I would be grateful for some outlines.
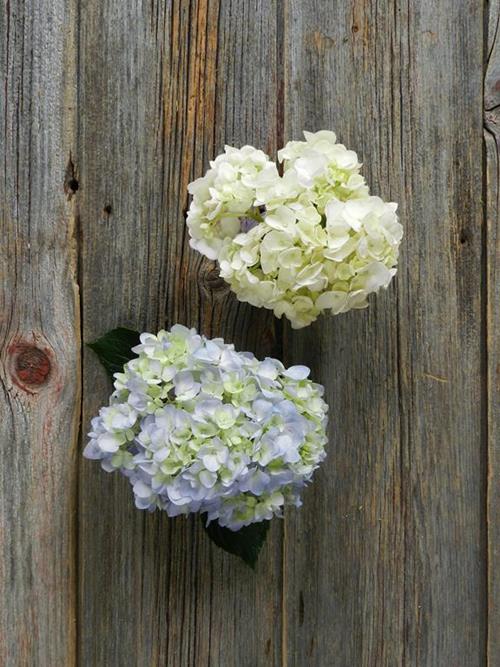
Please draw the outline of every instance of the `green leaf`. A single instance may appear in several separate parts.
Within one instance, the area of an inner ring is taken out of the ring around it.
[[[202,514],[201,517],[205,531],[210,539],[219,547],[229,553],[239,557],[254,570],[259,553],[265,541],[270,522],[266,520],[244,527],[237,531],[233,531],[227,528],[220,526],[217,521],[212,521],[207,527],[206,523],[207,519],[207,514]]]
[[[113,374],[122,371],[124,364],[136,356],[130,349],[140,343],[139,332],[121,327],[111,330],[100,338],[93,342],[86,345],[98,355],[98,357],[111,379],[113,379]]]

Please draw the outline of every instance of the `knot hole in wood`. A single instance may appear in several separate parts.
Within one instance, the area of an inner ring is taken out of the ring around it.
[[[10,352],[12,364],[12,373],[17,384],[23,388],[30,389],[40,387],[46,383],[50,377],[51,365],[49,357],[45,351],[34,345],[30,344],[20,343],[11,347]]]

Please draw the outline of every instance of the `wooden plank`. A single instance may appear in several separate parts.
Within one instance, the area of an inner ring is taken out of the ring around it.
[[[402,665],[403,599],[403,519],[401,513],[401,432],[398,397],[397,297],[392,289],[373,302],[370,309],[320,321],[300,333],[287,330],[285,340],[286,362],[302,360],[312,368],[313,377],[324,384],[330,409],[330,441],[328,457],[304,499],[303,509],[286,520],[285,569],[288,584],[285,593],[288,631],[285,640],[289,665]],[[394,36],[393,15],[381,2],[378,14],[375,6],[338,2],[335,8],[320,2],[289,2],[284,42],[289,44],[285,93],[285,139],[299,138],[302,130],[334,129],[341,141],[359,152],[372,189],[388,199],[397,197],[397,166],[400,162],[397,126],[400,110],[391,95],[391,42]]]
[[[0,489],[0,664],[5,665],[72,665],[75,657],[75,603],[76,457],[80,402],[78,290],[76,284],[76,234],[71,189],[77,186],[69,168],[72,146],[75,82],[74,4],[63,0],[17,1],[4,2],[0,16],[0,69],[4,76],[0,98],[0,235],[0,383],[2,455]]]
[[[198,327],[205,335],[223,335],[242,349],[250,349],[261,355],[276,352],[276,335],[272,316],[236,303],[210,264],[188,248],[184,218],[189,180],[202,174],[224,143],[255,143],[275,151],[277,140],[278,69],[276,63],[277,5],[260,0],[144,2],[91,0],[80,7],[80,108],[78,166],[81,177],[82,280],[84,341],[89,341],[117,324],[153,329],[178,322]],[[149,516],[134,509],[127,480],[103,473],[94,463],[84,462],[80,478],[80,662],[86,665],[279,665],[281,657],[281,524],[277,521],[259,563],[257,575],[208,543],[197,518],[170,520],[158,513]],[[84,429],[110,389],[92,354],[84,355]]]
[[[286,360],[309,362],[317,378],[325,384],[331,408],[330,454],[300,513],[287,519],[285,537],[286,665],[481,665],[485,659],[485,579],[484,378],[481,346],[484,339],[482,288],[482,229],[481,98],[482,8],[452,1],[330,3],[290,0],[287,4],[284,42],[287,46],[285,97],[285,137],[298,138],[302,129],[335,128],[341,141],[359,152],[374,193],[398,202],[406,231],[397,283],[373,300],[369,310],[326,320],[299,334],[285,330]]]
[[[484,338],[483,268],[482,135],[482,91],[483,5],[451,2],[408,4],[406,39],[407,49],[404,61],[403,120],[405,184],[404,209],[410,228],[407,235],[399,301],[401,384],[402,408],[406,414],[404,425],[404,469],[406,553],[405,576],[405,657],[409,663],[484,665],[486,619],[485,516],[485,390],[483,360]]]
[[[498,32],[500,17],[500,1],[494,0],[489,3],[488,24],[484,94],[486,165],[486,224],[485,237],[486,259],[486,335],[487,393],[488,484],[487,507],[488,544],[487,560],[488,568],[488,641],[487,648],[488,664],[492,667],[500,662],[500,574],[498,568],[500,556],[500,432],[498,410],[500,403],[500,345],[499,341],[500,321],[500,240],[499,225],[500,169],[499,165],[500,147],[500,43]]]

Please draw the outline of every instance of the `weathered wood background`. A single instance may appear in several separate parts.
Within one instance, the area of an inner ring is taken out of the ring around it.
[[[467,667],[500,665],[500,432],[494,416],[498,409],[499,327],[498,225],[500,188],[500,1],[468,0],[2,0],[0,16],[0,212],[1,477],[0,664],[8,666],[150,666],[387,666]],[[303,509],[274,522],[256,574],[209,544],[196,520],[175,520],[134,510],[127,482],[82,459],[81,449],[89,421],[110,391],[103,370],[83,345],[117,324],[152,330],[177,322],[195,326],[208,335],[222,335],[241,348],[311,365],[315,378],[325,384],[331,409],[331,438],[327,462],[306,494]],[[225,145],[251,143],[273,154],[286,140],[322,128],[335,129],[341,141],[359,151],[372,191],[399,203],[405,234],[398,279],[364,311],[350,313],[295,332],[265,312],[237,303],[211,265],[188,248],[184,223],[188,184]]]

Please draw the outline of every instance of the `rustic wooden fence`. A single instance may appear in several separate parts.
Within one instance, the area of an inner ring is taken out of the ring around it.
[[[500,82],[499,0],[137,0],[3,0],[0,13],[0,141],[1,271],[1,531],[0,664],[8,666],[212,666],[216,667],[406,665],[450,667],[500,664],[500,451],[493,410],[498,403],[498,275],[495,271],[499,190]],[[210,545],[196,520],[175,520],[134,510],[127,482],[82,459],[81,443],[91,418],[110,391],[103,370],[83,345],[117,324],[152,330],[178,322],[193,325],[207,335],[222,335],[241,348],[309,364],[326,389],[332,415],[328,460],[307,493],[303,509],[274,522],[256,573]],[[373,191],[399,203],[405,234],[399,273],[394,285],[366,310],[324,320],[297,333],[268,314],[237,302],[210,264],[188,248],[184,223],[188,183],[225,144],[255,144],[272,154],[284,141],[321,128],[334,129],[342,141],[360,153]]]

